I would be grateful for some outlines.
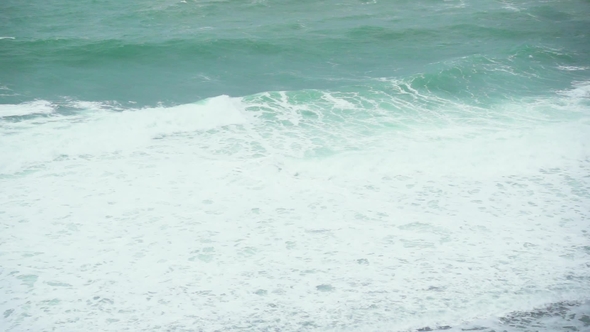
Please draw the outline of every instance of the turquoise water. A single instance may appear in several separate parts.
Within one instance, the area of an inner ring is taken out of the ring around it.
[[[374,79],[391,78],[407,80],[417,87],[466,99],[469,92],[494,99],[525,95],[543,95],[555,89],[567,89],[573,80],[582,80],[587,77],[587,69],[568,71],[559,68],[588,66],[588,3],[583,1],[537,2],[480,1],[467,3],[458,1],[378,2],[365,1],[289,2],[255,1],[145,1],[140,3],[117,1],[33,4],[23,4],[19,1],[2,1],[2,36],[15,38],[2,40],[1,52],[2,85],[10,89],[1,102],[12,103],[41,98],[53,101],[66,97],[84,100],[136,102],[142,105],[186,103],[218,95],[243,96],[265,91],[315,89],[337,89],[358,85],[371,88]]]
[[[403,331],[446,326],[456,330],[476,326],[509,331],[587,329],[590,294],[590,145],[590,1],[557,1],[235,1],[23,1],[3,0],[0,4],[0,302],[0,326],[9,331],[43,330],[270,330]]]

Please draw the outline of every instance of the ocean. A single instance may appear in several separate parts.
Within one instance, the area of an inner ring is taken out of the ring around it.
[[[32,1],[2,0],[0,4],[0,331],[12,331],[590,331],[590,2],[586,0],[415,0],[181,0],[130,0]]]

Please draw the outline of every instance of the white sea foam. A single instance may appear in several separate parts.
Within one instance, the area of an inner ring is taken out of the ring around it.
[[[244,117],[240,108],[239,100],[221,96],[204,101],[199,104],[188,104],[171,107],[160,107],[144,109],[132,109],[124,111],[112,111],[105,103],[87,102],[71,102],[68,106],[91,111],[86,113],[56,118],[33,119],[4,125],[0,148],[0,154],[11,157],[0,164],[0,174],[8,174],[24,170],[30,167],[39,167],[56,158],[100,157],[111,153],[131,153],[151,145],[154,138],[182,133],[207,130],[233,124],[243,123]],[[35,113],[52,110],[48,102],[40,102],[33,105],[10,105],[14,110],[10,115],[22,115],[26,112]]]
[[[30,102],[19,104],[0,104],[0,118],[4,117],[13,116],[21,116],[35,114],[48,114],[54,112],[54,107],[50,102],[42,100]]]
[[[507,1],[500,1],[504,4],[503,5],[502,7],[507,10],[515,12],[520,12],[521,10],[521,9],[517,7],[514,3]]]
[[[575,84],[573,89],[566,90],[562,91],[559,91],[560,94],[569,97],[575,101],[579,101],[577,100],[581,98],[587,99],[585,98],[590,98],[590,82],[589,82],[583,81],[585,82],[578,82]]]
[[[485,110],[421,95],[402,87],[398,96],[314,92],[298,93],[267,93],[241,99],[222,96],[197,104],[116,112],[100,104],[85,104],[94,110],[74,115],[0,123],[0,211],[1,219],[0,310],[7,330],[43,330],[50,326],[60,330],[154,330],[161,329],[258,330],[392,330],[441,325],[456,325],[562,300],[589,298],[590,280],[587,225],[590,202],[590,129],[585,101],[573,92],[548,99],[509,104]]]
[[[557,67],[559,68],[558,69],[566,71],[581,71],[590,69],[590,67],[576,66],[565,66],[561,65]]]

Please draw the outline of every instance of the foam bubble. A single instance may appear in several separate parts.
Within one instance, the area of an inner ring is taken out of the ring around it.
[[[0,105],[0,118],[5,117],[19,116],[23,116],[37,114],[49,114],[54,112],[54,106],[50,102],[42,100],[28,102],[21,104],[8,104]]]
[[[4,312],[9,329],[37,329],[58,325],[67,330],[109,329],[255,329],[382,330],[375,322],[394,330],[439,326],[455,326],[563,300],[583,300],[590,295],[590,278],[586,206],[590,206],[588,105],[574,93],[483,108],[445,100],[400,86],[399,93],[302,91],[296,92],[270,92],[243,98],[218,97],[196,104],[115,112],[97,104],[94,111],[1,124],[2,171],[0,195],[2,219],[11,221],[0,234],[3,249],[0,276],[0,313]]]
[[[580,66],[567,66],[561,65],[557,67],[559,68],[558,69],[566,71],[581,71],[590,69],[590,67]]]
[[[580,98],[590,98],[590,82],[582,81],[584,82],[579,82],[575,84],[573,89],[571,89],[563,91],[559,91],[560,94],[564,96],[569,97],[576,100]]]
[[[160,107],[141,109],[128,109],[124,111],[114,111],[106,103],[86,102],[70,102],[67,106],[90,111],[86,113],[16,122],[4,124],[1,129],[3,134],[0,153],[13,156],[0,165],[0,173],[10,174],[32,167],[37,167],[56,158],[94,157],[110,153],[130,152],[150,145],[153,139],[183,133],[208,130],[229,125],[242,123],[247,120],[242,111],[239,99],[233,99],[226,96],[220,96],[195,104],[188,104],[171,107]],[[31,114],[54,111],[49,102],[35,102],[19,105],[10,105],[4,113],[14,115]]]

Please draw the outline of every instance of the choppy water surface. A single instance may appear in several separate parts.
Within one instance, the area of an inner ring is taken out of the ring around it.
[[[385,1],[143,1],[21,3],[11,0],[0,3],[0,327],[8,331],[169,331],[420,331],[439,330],[526,331],[590,330],[590,4],[586,1],[440,1],[389,2]]]

